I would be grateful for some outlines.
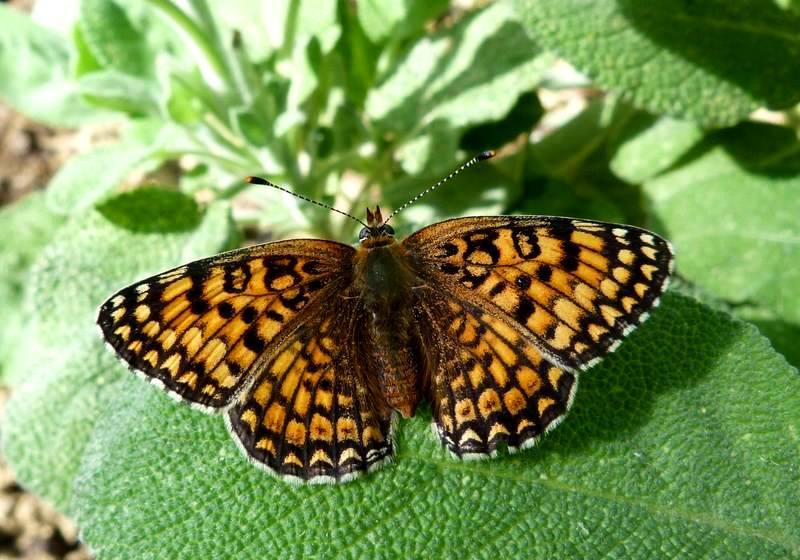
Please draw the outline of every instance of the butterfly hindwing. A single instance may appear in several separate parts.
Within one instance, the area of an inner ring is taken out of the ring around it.
[[[270,359],[252,387],[228,413],[228,422],[230,430],[252,462],[290,481],[331,482],[346,480],[379,466],[391,458],[390,410],[374,384],[374,365],[366,364],[367,354],[358,351],[362,330],[367,321],[359,299],[336,294],[328,300],[326,307],[288,337]]]
[[[522,448],[533,444],[540,435],[557,424],[570,406],[577,384],[577,376],[556,366],[545,359],[517,324],[500,315],[496,315],[437,291],[425,290],[418,297],[418,304],[426,315],[425,328],[433,355],[429,397],[433,411],[435,427],[443,443],[452,453],[461,458],[479,457],[493,454],[501,442],[512,449]]]
[[[656,305],[667,284],[672,265],[672,250],[668,243],[657,235],[635,227],[565,218],[540,216],[501,216],[456,219],[438,223],[423,229],[403,241],[419,275],[431,285],[453,293],[462,300],[494,314],[500,313],[522,326],[541,353],[558,366],[573,371],[587,368],[616,347],[623,337],[647,317],[650,309]]]
[[[321,240],[292,240],[254,246],[222,254],[173,269],[128,287],[109,298],[99,309],[98,322],[106,341],[130,367],[176,396],[200,408],[211,410],[227,407],[246,385],[272,348],[321,301],[342,282],[349,282],[348,276],[354,250],[347,245]]]

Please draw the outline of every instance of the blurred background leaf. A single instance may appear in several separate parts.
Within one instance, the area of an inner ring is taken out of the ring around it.
[[[787,128],[761,124],[743,124],[713,135],[685,156],[685,161],[677,168],[645,183],[645,192],[650,196],[656,218],[668,233],[681,257],[681,274],[731,304],[753,306],[763,309],[762,322],[768,318],[781,319],[788,325],[800,326],[800,266],[800,230],[797,225],[800,214],[800,178],[800,146],[795,135]]]
[[[0,96],[12,105],[39,121],[56,126],[75,126],[110,116],[104,111],[94,108],[81,100],[77,85],[69,76],[69,50],[66,42],[53,31],[36,24],[13,8],[0,4]]]

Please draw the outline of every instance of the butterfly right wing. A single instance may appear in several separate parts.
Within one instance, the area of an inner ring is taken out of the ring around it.
[[[361,347],[366,342],[365,329],[369,321],[360,297],[339,293],[330,295],[322,309],[292,333],[268,361],[254,384],[227,413],[228,427],[243,451],[253,463],[291,482],[329,483],[347,480],[378,467],[391,458],[393,452],[390,430],[391,412],[374,379],[375,365],[370,363],[370,354]]]
[[[415,309],[429,357],[429,398],[433,412],[435,428],[446,448],[460,458],[475,458],[492,455],[502,442],[512,449],[524,448],[534,444],[541,435],[558,424],[570,408],[577,385],[577,375],[559,367],[544,357],[518,324],[498,314],[479,308],[442,290],[420,289],[416,295]]]
[[[666,287],[672,267],[672,251],[668,242],[652,233],[630,226],[546,216],[500,216],[453,219],[423,228],[402,242],[422,282],[417,292],[419,306],[427,316],[419,321],[427,330],[426,347],[437,349],[428,372],[431,400],[437,429],[445,445],[459,457],[490,455],[501,441],[515,448],[531,445],[540,435],[557,424],[569,408],[577,383],[577,374],[614,350],[625,336],[646,319]]]
[[[98,323],[106,341],[130,367],[173,395],[207,411],[224,408],[232,403],[280,340],[324,302],[327,293],[348,285],[354,248],[325,240],[290,240],[248,247],[190,263],[129,286],[108,299],[99,310]]]

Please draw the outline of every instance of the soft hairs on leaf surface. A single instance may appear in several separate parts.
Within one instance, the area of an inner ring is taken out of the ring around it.
[[[607,89],[625,93],[638,106],[652,112],[687,118],[709,126],[734,124],[762,105],[783,109],[800,100],[800,18],[782,10],[770,2],[755,0],[690,2],[682,0],[641,1],[637,0],[512,0],[512,4],[533,37],[545,47],[555,51]]]
[[[172,262],[194,258],[227,248],[231,232],[227,207],[223,204],[208,208],[202,221],[191,232],[179,234],[141,234],[113,226],[96,211],[87,211],[77,215],[60,229],[53,242],[42,251],[31,266],[24,310],[32,315],[11,360],[7,381],[16,386],[3,423],[3,453],[12,461],[20,478],[29,482],[37,491],[62,508],[67,506],[73,485],[70,479],[78,468],[82,448],[103,405],[108,399],[106,389],[116,376],[108,376],[118,364],[113,357],[86,351],[96,343],[98,335],[93,325],[96,308],[106,294],[141,274],[165,268]],[[151,192],[137,192],[118,196],[125,201],[143,198],[151,202],[151,218],[158,218],[161,204]],[[193,201],[183,195],[161,193],[168,203],[177,195],[187,199],[184,213],[188,219],[196,219]],[[177,211],[170,216],[178,223],[183,218]],[[28,431],[32,423],[45,429]],[[17,423],[19,413],[30,419]],[[48,418],[57,421],[48,427]]]
[[[24,309],[22,299],[27,283],[29,270],[36,257],[51,239],[63,220],[48,210],[45,201],[44,192],[33,193],[14,205],[0,209],[0,239],[3,243],[12,240],[15,250],[0,250],[0,323],[4,327],[0,338],[0,375],[4,376],[11,369],[6,362],[7,357],[12,356],[21,340],[20,333],[29,319],[30,310]]]
[[[220,417],[206,416],[181,405],[131,375],[106,352],[94,334],[74,325],[73,350],[57,361],[31,361],[28,380],[9,403],[4,448],[23,481],[75,516],[86,540],[102,558],[285,557],[414,557],[443,555],[481,557],[532,555],[587,557],[602,554],[632,556],[782,557],[800,553],[797,432],[800,416],[796,402],[800,378],[754,329],[674,292],[667,294],[651,319],[601,365],[582,375],[573,411],[564,423],[532,450],[483,462],[462,462],[447,456],[429,429],[429,412],[397,426],[397,463],[352,484],[311,488],[290,486],[251,467],[234,446]],[[74,318],[90,324],[94,306],[113,286],[189,257],[182,249],[200,234],[159,236],[171,249],[147,256],[136,248],[157,238],[117,229],[93,214],[91,235],[64,235],[46,250],[35,267],[38,286],[52,285],[39,301],[53,312],[35,331],[41,344],[49,344],[46,334]],[[206,217],[205,251],[225,237],[219,225],[211,229]],[[101,283],[86,258],[107,262]]]

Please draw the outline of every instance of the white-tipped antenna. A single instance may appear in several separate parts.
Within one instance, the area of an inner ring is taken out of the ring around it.
[[[495,157],[495,151],[489,150],[480,153],[465,163],[435,184],[427,188],[399,207],[390,214],[383,223],[384,224],[388,223],[392,218],[394,216],[415,202],[422,197],[431,192],[452,178],[465,169],[481,161]]]
[[[274,184],[267,180],[256,176],[249,176],[244,179],[246,183],[262,185],[271,187],[306,201],[317,205],[345,216],[359,223],[365,227],[368,227],[366,223],[348,213],[344,212],[326,204],[322,203],[289,190]]]

